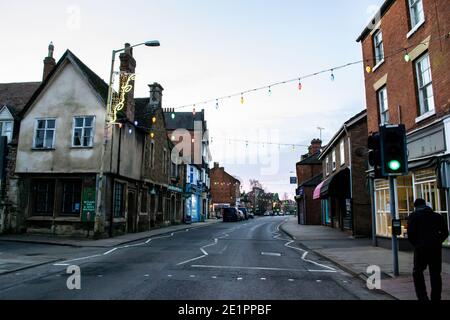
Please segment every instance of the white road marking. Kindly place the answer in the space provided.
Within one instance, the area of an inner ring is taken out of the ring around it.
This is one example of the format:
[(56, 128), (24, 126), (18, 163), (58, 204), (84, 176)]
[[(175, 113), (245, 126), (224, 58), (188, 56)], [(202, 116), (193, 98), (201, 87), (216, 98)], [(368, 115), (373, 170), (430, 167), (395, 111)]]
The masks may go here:
[(168, 275), (168, 277), (172, 277), (172, 275)]
[(261, 252), (261, 255), (270, 256), (276, 256), (281, 257), (282, 255), (281, 253), (267, 252)]
[(101, 254), (97, 254), (97, 255), (88, 256), (74, 259), (63, 261), (64, 262), (54, 264), (54, 266), (65, 266), (69, 265), (70, 262), (80, 261), (89, 259), (102, 256)]
[(244, 279), (242, 277), (238, 277), (237, 280), (240, 281)]
[(217, 276), (212, 276), (212, 279), (217, 279)]
[(294, 279), (288, 279), (289, 282), (294, 282)]
[[(278, 268), (264, 267), (251, 267), (231, 266), (227, 266), (207, 265), (191, 265), (192, 268), (202, 268), (223, 269), (234, 269), (255, 270), (259, 270), (278, 271), (282, 271), (303, 272), (323, 272), (325, 271), (320, 270), (316, 271), (313, 271), (301, 269)], [(331, 271), (327, 271), (325, 272), (330, 272)]]
[(265, 281), (267, 279), (265, 278), (261, 278), (259, 279)]
[(217, 245), (218, 241), (218, 238), (216, 238), (212, 244), (209, 244), (204, 246), (200, 248), (200, 250), (203, 254), (204, 255), (200, 256), (184, 261), (177, 264), (177, 266), (183, 265), (188, 263), (194, 261), (204, 258), (209, 255), (205, 248), (212, 246)]
[(195, 278), (195, 275), (190, 275), (190, 278)]
[(103, 254), (103, 255), (107, 255), (117, 250), (119, 248), (116, 248), (112, 249), (104, 253)]
[[(290, 248), (296, 250), (303, 252), (303, 254), (301, 258), (304, 261), (326, 269), (332, 272), (337, 272), (337, 270), (329, 266), (321, 264), (311, 260), (307, 259), (306, 258), (309, 252), (300, 248), (294, 247), (289, 244), (295, 243), (293, 242), (295, 241), (290, 241), (286, 243), (285, 246)], [(310, 271), (312, 271), (311, 269)]]
[(316, 280), (317, 283), (321, 283), (323, 281), (321, 280)]
[(151, 275), (147, 274), (145, 275), (143, 276), (145, 277), (149, 277)]

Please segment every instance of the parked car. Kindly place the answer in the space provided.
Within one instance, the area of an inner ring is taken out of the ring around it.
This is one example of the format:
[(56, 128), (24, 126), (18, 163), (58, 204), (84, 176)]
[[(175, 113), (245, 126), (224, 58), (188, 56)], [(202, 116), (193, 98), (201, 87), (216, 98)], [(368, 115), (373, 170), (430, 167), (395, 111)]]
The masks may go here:
[(236, 222), (241, 220), (239, 212), (236, 208), (224, 208), (223, 211), (223, 222)]
[(245, 220), (248, 220), (249, 219), (248, 212), (246, 208), (240, 207), (239, 210), (243, 212)]
[(267, 210), (264, 214), (264, 216), (270, 216), (270, 212), (268, 211)]
[(248, 215), (249, 219), (254, 219), (255, 217), (253, 213), (251, 212), (249, 212)]
[(244, 211), (238, 210), (239, 216), (239, 221), (241, 221), (245, 220), (245, 216), (243, 212)]

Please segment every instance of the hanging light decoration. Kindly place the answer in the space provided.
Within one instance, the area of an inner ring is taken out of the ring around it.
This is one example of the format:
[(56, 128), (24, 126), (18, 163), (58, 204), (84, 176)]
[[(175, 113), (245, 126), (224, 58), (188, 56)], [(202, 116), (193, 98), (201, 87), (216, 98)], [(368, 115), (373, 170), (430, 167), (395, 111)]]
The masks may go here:
[(405, 49), (405, 52), (404, 59), (407, 63), (408, 62), (412, 59), (411, 58), (408, 52), (407, 53), (407, 49)]
[(134, 125), (137, 126), (138, 126), (138, 121), (134, 121)]
[(331, 81), (334, 81), (335, 80), (334, 71), (332, 68), (331, 73)]
[(269, 86), (268, 91), (268, 95), (271, 96), (272, 94), (271, 86)]
[(131, 128), (128, 130), (129, 134), (132, 134), (133, 132), (133, 130)]
[(241, 93), (241, 104), (244, 104), (245, 102), (243, 93)]
[(302, 90), (302, 86), (301, 79), (297, 80), (299, 81), (298, 84), (298, 90), (301, 91)]
[(157, 120), (155, 116), (153, 116), (152, 119), (152, 123), (155, 124)]
[(197, 115), (196, 114), (196, 111), (195, 106), (194, 104), (193, 112), (193, 116)]
[(372, 68), (370, 66), (366, 66), (366, 71), (367, 73), (371, 73), (372, 72)]
[(216, 109), (219, 109), (219, 102), (217, 98), (216, 101)]
[(152, 133), (151, 131), (150, 136), (152, 139), (155, 137), (155, 133), (153, 132)]
[(176, 116), (174, 112), (172, 112), (171, 117), (173, 119), (175, 119)]

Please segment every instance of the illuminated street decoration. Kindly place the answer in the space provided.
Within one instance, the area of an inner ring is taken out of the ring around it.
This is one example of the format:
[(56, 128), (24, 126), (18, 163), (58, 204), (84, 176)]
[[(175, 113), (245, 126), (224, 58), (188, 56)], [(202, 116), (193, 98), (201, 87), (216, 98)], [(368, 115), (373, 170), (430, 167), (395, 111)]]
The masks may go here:
[(120, 91), (120, 95), (119, 102), (113, 107), (111, 121), (112, 123), (116, 123), (117, 119), (117, 113), (122, 110), (123, 110), (125, 106), (125, 102), (126, 94), (130, 92), (134, 86), (130, 83), (135, 80), (136, 76), (136, 74), (123, 74), (123, 81), (120, 82), (125, 84), (121, 86)]

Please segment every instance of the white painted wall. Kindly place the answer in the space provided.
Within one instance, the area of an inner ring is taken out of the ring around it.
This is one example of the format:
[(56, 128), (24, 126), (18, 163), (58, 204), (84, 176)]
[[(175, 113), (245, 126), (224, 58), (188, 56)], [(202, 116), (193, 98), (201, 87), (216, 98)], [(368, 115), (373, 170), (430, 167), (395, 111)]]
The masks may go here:
[[(105, 105), (78, 69), (68, 61), (55, 76), (29, 110), (21, 123), (16, 168), (16, 173), (69, 173), (98, 172), (100, 168), (104, 129), (105, 113)], [(73, 116), (95, 116), (94, 148), (85, 149), (72, 148)], [(49, 151), (38, 151), (32, 150), (34, 133), (37, 118), (52, 117), (56, 118), (55, 150)]]

